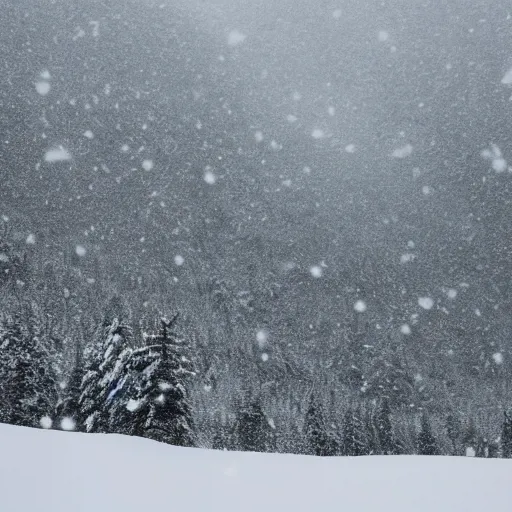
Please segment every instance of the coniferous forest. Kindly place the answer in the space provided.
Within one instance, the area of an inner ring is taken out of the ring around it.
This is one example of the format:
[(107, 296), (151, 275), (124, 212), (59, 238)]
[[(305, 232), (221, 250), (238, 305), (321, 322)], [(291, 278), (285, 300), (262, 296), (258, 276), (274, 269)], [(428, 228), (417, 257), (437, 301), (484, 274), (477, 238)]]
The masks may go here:
[(188, 447), (333, 456), (421, 454), (512, 458), (512, 140), (509, 127), (512, 104), (511, 18), (507, 2), (496, 1), (490, 13), (484, 0), (440, 2), (326, 1), (241, 2), (236, 9), (226, 1), (124, 0), (122, 9), (102, 0), (6, 0), (0, 20), (0, 423), (91, 433), (120, 433)]

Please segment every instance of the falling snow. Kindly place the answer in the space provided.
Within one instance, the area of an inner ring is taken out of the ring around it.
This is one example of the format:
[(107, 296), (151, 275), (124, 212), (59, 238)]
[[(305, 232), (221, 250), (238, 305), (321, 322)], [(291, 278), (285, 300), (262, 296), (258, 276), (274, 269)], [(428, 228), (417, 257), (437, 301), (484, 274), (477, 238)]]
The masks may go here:
[(66, 417), (61, 420), (60, 424), (60, 428), (63, 430), (67, 431), (71, 431), (75, 430), (76, 425), (75, 421), (72, 418)]
[(495, 353), (492, 356), (495, 363), (495, 364), (499, 365), (503, 364), (504, 358), (503, 359), (503, 354), (499, 352)]
[(317, 139), (321, 139), (325, 137), (325, 133), (322, 129), (316, 128), (311, 132), (311, 134), (312, 138)]
[(392, 152), (391, 156), (398, 159), (403, 159), (412, 155), (413, 151), (413, 147), (411, 144), (407, 144), (407, 145), (400, 147), (396, 149)]
[(366, 311), (367, 310), (367, 306), (366, 304), (363, 300), (359, 300), (355, 302), (354, 306), (354, 310), (358, 312), (358, 313), (362, 313)]
[(217, 180), (215, 174), (210, 170), (206, 170), (204, 174), (204, 180), (207, 184), (211, 185), (215, 184)]
[(228, 35), (227, 41), (229, 46), (237, 46), (244, 42), (246, 40), (247, 36), (238, 30), (232, 30)]
[(147, 159), (142, 162), (142, 168), (146, 171), (150, 171), (153, 169), (154, 165), (153, 161), (149, 159)]
[(38, 81), (35, 86), (36, 88), (37, 93), (43, 96), (45, 96), (50, 92), (51, 88), (51, 86), (49, 82), (45, 81)]
[(140, 406), (140, 400), (130, 399), (127, 401), (126, 408), (127, 410), (131, 412), (133, 412), (137, 410)]
[(428, 297), (421, 297), (419, 298), (418, 299), (418, 303), (420, 307), (426, 310), (429, 310), (433, 308), (434, 304), (434, 302), (432, 298)]
[(51, 149), (46, 152), (44, 156), (44, 160), (49, 163), (53, 163), (70, 160), (72, 157), (68, 150), (60, 146), (59, 147)]
[(400, 332), (405, 335), (410, 335), (412, 331), (411, 330), (410, 326), (407, 324), (403, 324), (400, 328)]
[(51, 429), (53, 424), (53, 422), (51, 418), (47, 416), (45, 416), (40, 419), (40, 424), (41, 428), (46, 429)]
[(384, 42), (388, 40), (389, 38), (389, 34), (387, 31), (383, 30), (382, 30), (378, 32), (378, 39), (380, 42)]
[(507, 85), (512, 85), (512, 68), (510, 68), (505, 74), (502, 79), (501, 82), (502, 84)]
[(265, 330), (259, 330), (256, 334), (256, 338), (259, 348), (262, 349), (266, 347), (268, 340), (268, 332)]
[(323, 273), (323, 270), (321, 266), (315, 265), (310, 268), (310, 273), (314, 278), (318, 278), (322, 277)]
[(81, 257), (85, 256), (87, 251), (85, 247), (81, 245), (77, 245), (75, 249), (76, 254)]

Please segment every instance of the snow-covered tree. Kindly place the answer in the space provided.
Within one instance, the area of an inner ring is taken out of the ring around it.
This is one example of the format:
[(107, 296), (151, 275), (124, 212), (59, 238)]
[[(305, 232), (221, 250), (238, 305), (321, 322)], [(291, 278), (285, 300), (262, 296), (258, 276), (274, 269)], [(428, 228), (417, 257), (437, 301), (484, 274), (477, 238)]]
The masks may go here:
[(87, 432), (109, 432), (109, 423), (107, 415), (107, 404), (123, 384), (124, 368), (120, 356), (126, 357), (127, 350), (129, 353), (128, 341), (132, 332), (128, 326), (122, 324), (116, 317), (111, 324), (105, 328), (105, 333), (103, 341), (97, 341), (88, 349), (86, 371), (81, 383), (81, 392), (79, 401), (81, 418)]
[(272, 429), (258, 399), (254, 399), (240, 410), (235, 430), (238, 442), (238, 448), (243, 451), (264, 452), (272, 451)]
[(312, 393), (306, 415), (304, 427), (304, 432), (309, 449), (308, 451), (313, 454), (319, 456), (331, 456), (336, 455), (338, 448), (336, 441), (333, 435), (329, 433), (325, 418), (323, 407), (315, 393)]
[(512, 458), (512, 416), (510, 413), (504, 412), (504, 418), (502, 428), (501, 442), (502, 448), (502, 458)]
[(460, 448), (462, 431), (462, 427), (459, 418), (455, 414), (451, 413), (447, 417), (445, 426), (447, 435), (452, 445), (453, 455), (460, 455)]
[(78, 344), (75, 348), (75, 359), (73, 368), (66, 383), (60, 400), (57, 405), (55, 415), (55, 422), (54, 426), (58, 428), (63, 428), (69, 420), (75, 425), (77, 430), (82, 430), (81, 414), (79, 400), (80, 400), (81, 384), (84, 373), (82, 347)]
[(423, 413), (421, 421), (421, 429), (417, 439), (418, 447), (418, 453), (421, 455), (438, 455), (439, 451), (437, 443), (432, 431), (431, 425), (425, 413), (424, 415)]
[(130, 353), (121, 354), (115, 374), (117, 384), (112, 390), (107, 398), (111, 426), (114, 430), (133, 435), (146, 437), (171, 444), (183, 446), (191, 446), (195, 445), (191, 407), (186, 387), (186, 380), (195, 374), (192, 362), (185, 356), (186, 344), (171, 330), (177, 317), (169, 321), (162, 319), (160, 332), (156, 335), (146, 337), (147, 345)]
[(364, 428), (361, 416), (360, 411), (351, 407), (346, 411), (343, 426), (343, 433), (342, 454), (348, 456), (355, 456), (366, 455), (369, 453), (367, 437)]
[(57, 389), (54, 363), (56, 356), (52, 341), (42, 336), (36, 319), (30, 316), (26, 320), (19, 315), (3, 319), (0, 326), (0, 421), (26, 426), (38, 427), (42, 417), (51, 417), (57, 401)]
[(375, 420), (375, 424), (378, 436), (380, 453), (386, 455), (392, 455), (400, 453), (399, 444), (394, 434), (391, 419), (391, 408), (388, 400), (384, 399), (377, 413)]

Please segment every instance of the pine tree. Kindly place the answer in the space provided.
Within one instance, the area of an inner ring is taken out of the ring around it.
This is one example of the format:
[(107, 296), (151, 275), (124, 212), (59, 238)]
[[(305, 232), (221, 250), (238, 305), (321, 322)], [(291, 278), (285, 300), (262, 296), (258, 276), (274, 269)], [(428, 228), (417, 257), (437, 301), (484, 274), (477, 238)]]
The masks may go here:
[(121, 354), (119, 364), (119, 371), (121, 375), (121, 386), (117, 386), (116, 391), (108, 398), (109, 431), (142, 437), (146, 436), (146, 423), (152, 412), (150, 401), (155, 386), (154, 377), (156, 371), (161, 362), (161, 349), (159, 345), (153, 345), (139, 348), (133, 351), (127, 350)]
[(464, 452), (465, 454), (469, 453), (468, 449), (471, 449), (470, 452), (476, 455), (476, 451), (478, 443), (478, 439), (479, 435), (473, 418), (470, 418), (468, 423), (462, 435), (462, 440), (464, 447)]
[(212, 448), (219, 450), (227, 450), (236, 448), (233, 442), (234, 432), (235, 428), (228, 423), (226, 415), (223, 411), (222, 413), (214, 415), (213, 428), (214, 433), (212, 443)]
[(338, 448), (337, 444), (333, 436), (329, 434), (326, 426), (325, 417), (322, 405), (317, 399), (316, 395), (312, 392), (305, 420), (304, 432), (309, 449), (308, 451), (313, 454), (319, 456), (332, 456), (336, 455)]
[(128, 341), (131, 335), (131, 330), (116, 318), (105, 330), (105, 336), (103, 342), (97, 341), (90, 347), (87, 356), (88, 360), (85, 374), (82, 380), (80, 388), (81, 393), (79, 401), (81, 418), (87, 432), (109, 432), (109, 426), (107, 406), (123, 383), (124, 367), (118, 360), (122, 354), (126, 360), (130, 352)]
[(268, 452), (272, 451), (271, 447), (272, 433), (267, 417), (263, 411), (259, 400), (255, 399), (246, 406), (241, 409), (238, 416), (238, 420), (235, 429), (238, 441), (239, 449), (244, 451), (263, 452)]
[(512, 458), (512, 415), (504, 411), (504, 418), (502, 428), (501, 442), (502, 448), (502, 458)]
[(28, 316), (28, 322), (24, 322), (19, 314), (12, 318), (4, 319), (0, 331), (0, 387), (1, 421), (24, 426), (38, 427), (43, 417), (51, 417), (57, 401), (57, 388), (55, 370), (53, 363), (55, 356), (51, 340), (45, 339), (34, 317)]
[(438, 455), (439, 452), (436, 440), (432, 432), (431, 426), (426, 415), (424, 414), (421, 421), (421, 428), (420, 432), (418, 436), (418, 453), (421, 455)]
[[(182, 446), (194, 446), (195, 442), (194, 437), (191, 407), (186, 387), (187, 378), (195, 375), (192, 362), (185, 356), (186, 344), (171, 330), (177, 317), (170, 321), (161, 319), (161, 329), (158, 335), (147, 337), (148, 345), (131, 353), (122, 355), (118, 366), (120, 381), (116, 388), (110, 395), (111, 404), (109, 407), (111, 424), (117, 425), (123, 423), (128, 434), (146, 437), (170, 444)], [(121, 423), (120, 418), (127, 418)]]
[(55, 414), (56, 424), (56, 428), (63, 428), (64, 425), (63, 420), (69, 419), (75, 425), (77, 430), (81, 430), (83, 423), (80, 411), (80, 407), (79, 403), (81, 384), (84, 372), (82, 348), (78, 343), (75, 349), (75, 357), (74, 366), (67, 382), (62, 396), (57, 405)]
[(461, 426), (459, 419), (453, 414), (449, 414), (446, 420), (446, 430), (448, 437), (452, 443), (453, 455), (459, 455), (460, 450)]
[(394, 435), (391, 420), (391, 408), (388, 400), (384, 399), (376, 416), (375, 423), (378, 435), (380, 453), (386, 455), (394, 455), (400, 453), (400, 450), (396, 439)]
[(355, 456), (366, 455), (369, 453), (366, 436), (364, 431), (363, 424), (360, 413), (353, 408), (349, 408), (346, 412), (344, 420), (342, 454), (346, 456)]

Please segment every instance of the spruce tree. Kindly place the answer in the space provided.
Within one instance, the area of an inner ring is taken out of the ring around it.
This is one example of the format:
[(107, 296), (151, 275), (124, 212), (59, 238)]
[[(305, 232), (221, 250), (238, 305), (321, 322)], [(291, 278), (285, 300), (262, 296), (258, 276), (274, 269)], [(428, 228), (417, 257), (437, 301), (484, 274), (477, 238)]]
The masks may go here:
[(213, 429), (214, 434), (212, 441), (212, 449), (223, 450), (235, 449), (233, 441), (235, 427), (228, 424), (227, 418), (225, 414), (221, 413), (221, 414), (214, 414)]
[(466, 427), (462, 435), (462, 440), (464, 447), (464, 454), (468, 454), (468, 448), (470, 448), (472, 453), (476, 454), (477, 447), (478, 443), (478, 439), (479, 435), (473, 418), (470, 418)]
[(87, 356), (88, 360), (85, 374), (81, 382), (79, 403), (80, 407), (80, 415), (87, 432), (106, 432), (110, 431), (107, 410), (108, 404), (113, 398), (123, 383), (123, 365), (119, 364), (118, 358), (122, 355), (126, 358), (126, 353), (130, 351), (128, 347), (128, 341), (131, 335), (131, 331), (128, 326), (121, 324), (116, 317), (111, 324), (105, 328), (104, 341), (96, 341), (89, 349)]
[(318, 456), (331, 456), (336, 455), (338, 448), (337, 444), (333, 436), (329, 434), (326, 424), (324, 411), (322, 406), (313, 392), (310, 397), (310, 401), (306, 415), (304, 429), (307, 444), (309, 448), (308, 452)]
[(255, 399), (246, 406), (241, 409), (238, 416), (238, 420), (235, 429), (237, 437), (239, 448), (244, 451), (263, 452), (268, 452), (272, 451), (271, 446), (272, 432), (267, 418), (263, 411), (259, 400)]
[(453, 414), (449, 414), (446, 420), (446, 431), (452, 445), (453, 455), (459, 455), (460, 449), (461, 427), (459, 419)]
[(0, 331), (0, 387), (1, 421), (18, 425), (36, 427), (40, 426), (40, 422), (43, 417), (51, 417), (57, 401), (57, 386), (55, 369), (53, 363), (55, 356), (52, 340), (46, 339), (43, 335), (35, 318), (29, 315), (26, 322), (18, 314), (11, 318), (3, 319)]
[(418, 453), (421, 455), (438, 455), (439, 452), (436, 440), (432, 432), (431, 426), (426, 415), (423, 414), (421, 422), (421, 428), (420, 432), (418, 436)]
[(502, 446), (502, 458), (512, 458), (512, 414), (504, 412), (504, 418), (502, 426), (501, 444)]
[(349, 408), (345, 414), (343, 429), (343, 433), (342, 454), (346, 456), (355, 456), (366, 455), (369, 453), (366, 436), (364, 430), (363, 423), (359, 412), (352, 408)]
[(391, 420), (391, 408), (388, 400), (384, 399), (380, 407), (376, 416), (375, 423), (378, 435), (380, 453), (386, 455), (394, 455), (400, 452), (398, 444), (393, 432)]
[(79, 401), (80, 397), (81, 384), (84, 372), (83, 357), (81, 345), (77, 344), (75, 348), (75, 359), (73, 369), (67, 381), (62, 396), (57, 405), (55, 414), (56, 428), (63, 428), (65, 420), (70, 420), (75, 425), (77, 430), (82, 430), (82, 416), (81, 418)]
[(128, 434), (146, 437), (170, 444), (182, 446), (195, 446), (191, 406), (186, 387), (188, 378), (195, 375), (193, 364), (185, 355), (186, 345), (172, 330), (177, 317), (170, 321), (162, 318), (160, 331), (156, 336), (147, 336), (148, 345), (129, 354), (126, 352), (122, 354), (118, 366), (120, 382), (110, 396), (111, 404), (109, 405), (110, 423), (119, 432), (119, 424)]
[(146, 424), (149, 416), (152, 412), (150, 401), (152, 392), (155, 386), (154, 377), (157, 368), (161, 363), (161, 352), (159, 345), (140, 347), (132, 352), (127, 350), (121, 354), (118, 364), (123, 386), (116, 388), (116, 392), (110, 396), (108, 401), (109, 431), (142, 437), (146, 436)]

